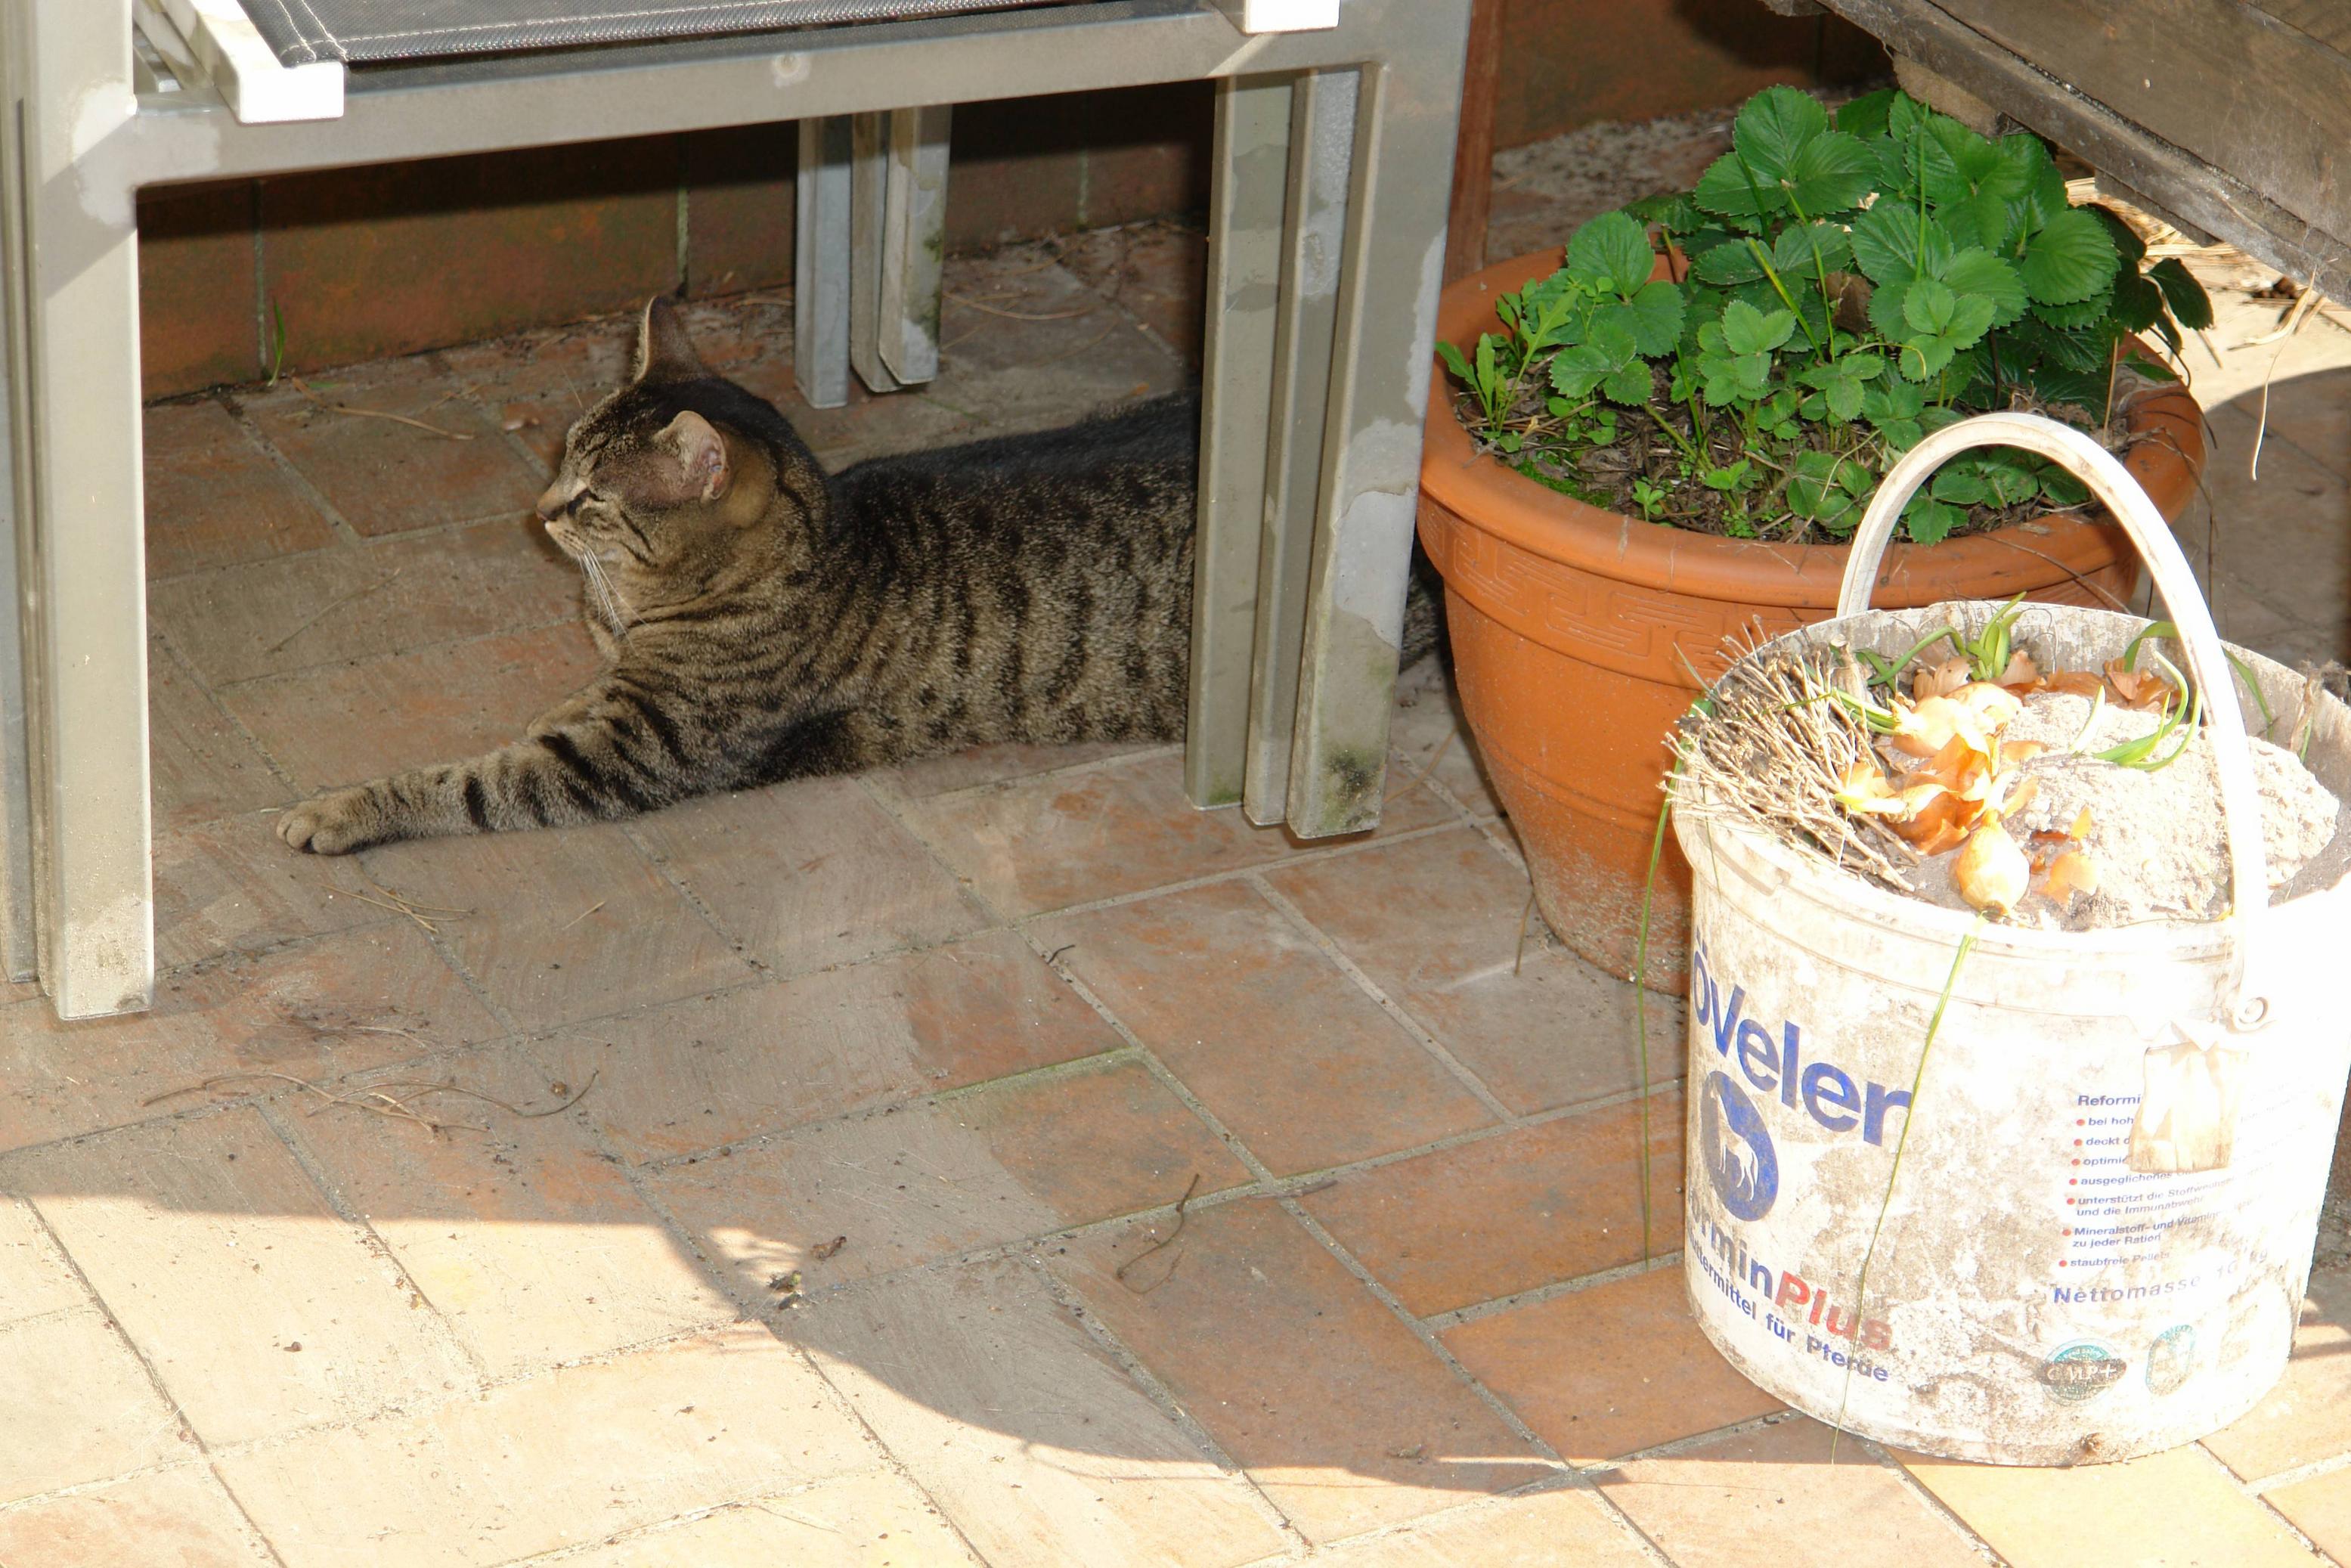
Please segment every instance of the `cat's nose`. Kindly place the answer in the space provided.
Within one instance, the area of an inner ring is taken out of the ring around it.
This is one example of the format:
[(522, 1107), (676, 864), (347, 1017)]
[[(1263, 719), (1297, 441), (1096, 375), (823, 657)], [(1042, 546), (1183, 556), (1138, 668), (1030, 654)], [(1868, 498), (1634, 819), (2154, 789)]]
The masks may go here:
[(572, 493), (569, 488), (559, 481), (541, 493), (536, 503), (536, 514), (544, 521), (551, 521), (562, 515), (569, 504)]

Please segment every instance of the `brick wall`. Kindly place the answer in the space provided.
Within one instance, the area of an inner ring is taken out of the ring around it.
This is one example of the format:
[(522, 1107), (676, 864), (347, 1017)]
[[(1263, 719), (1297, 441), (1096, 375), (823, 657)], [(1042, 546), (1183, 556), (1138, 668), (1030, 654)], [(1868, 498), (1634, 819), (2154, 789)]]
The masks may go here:
[[(797, 131), (779, 125), (153, 191), (141, 198), (142, 330), (146, 391), (156, 397), (267, 374), (283, 321), (283, 368), (298, 371), (466, 340), (624, 308), (682, 284), (694, 295), (730, 294), (789, 281)], [(1873, 43), (1838, 22), (1776, 18), (1752, 0), (1506, 0), (1510, 35), (1498, 108), (1499, 141), (1510, 146), (1602, 119), (1631, 119), (1732, 101), (1771, 81), (1841, 81), (1885, 68)], [(951, 247), (961, 248), (1205, 208), (1212, 97), (1206, 83), (964, 106), (956, 112), (947, 223)]]

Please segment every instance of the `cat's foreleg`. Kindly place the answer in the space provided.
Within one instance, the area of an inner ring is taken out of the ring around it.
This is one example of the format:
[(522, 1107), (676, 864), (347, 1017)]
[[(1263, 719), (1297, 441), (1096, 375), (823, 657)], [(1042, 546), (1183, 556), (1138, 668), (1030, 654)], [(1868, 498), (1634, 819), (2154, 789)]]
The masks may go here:
[(350, 788), (328, 791), (287, 810), (277, 824), (280, 836), (296, 850), (339, 855), (404, 839), (574, 825), (635, 815), (694, 794), (695, 770), (678, 727), (633, 688), (607, 678), (536, 722), (524, 739), (469, 760), (405, 772)]

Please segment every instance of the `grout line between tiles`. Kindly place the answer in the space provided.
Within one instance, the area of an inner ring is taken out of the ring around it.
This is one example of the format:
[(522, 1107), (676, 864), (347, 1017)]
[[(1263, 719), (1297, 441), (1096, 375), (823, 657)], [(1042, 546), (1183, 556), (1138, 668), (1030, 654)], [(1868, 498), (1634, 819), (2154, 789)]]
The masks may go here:
[(918, 1479), (807, 1347), (784, 1335), (777, 1325), (778, 1303), (753, 1296), (742, 1287), (737, 1271), (706, 1253), (691, 1229), (653, 1190), (644, 1175), (619, 1155), (590, 1116), (585, 1124), (591, 1143), (614, 1162), (634, 1196), (667, 1235), (683, 1258), (691, 1261), (723, 1301), (730, 1301), (746, 1319), (758, 1325), (790, 1356), (810, 1374), (837, 1414), (861, 1434), (881, 1458), (933, 1510), (977, 1561), (986, 1561), (962, 1526), (937, 1496)]
[(2250, 1501), (2257, 1511), (2266, 1516), (2294, 1541), (2308, 1551), (2321, 1563), (2331, 1563), (2335, 1560), (2266, 1496), (2262, 1490), (2241, 1479), (2215, 1454), (2199, 1440), (2189, 1445), (2208, 1467), (2220, 1477), (2223, 1484)]
[(1238, 1480), (1266, 1522), (1296, 1549), (1311, 1550), (1311, 1542), (1265, 1490), (1253, 1472), (1233, 1457), (1184, 1406), (1173, 1390), (1105, 1323), (1081, 1293), (1061, 1278), (1032, 1250), (1026, 1260), (1050, 1298), (1073, 1316), (1085, 1333), (1180, 1432), (1222, 1472)]
[(1678, 1248), (1571, 1279), (1554, 1281), (1426, 1316), (1418, 1321), (1437, 1333), (1522, 1307), (1536, 1305), (1585, 1290), (1613, 1284), (1677, 1264), (1682, 1260), (1682, 1249)]
[(576, 609), (548, 620), (502, 627), (467, 635), (406, 645), (397, 649), (355, 657), (331, 658), (310, 664), (253, 674), (218, 683), (216, 690), (225, 693), (294, 680), (327, 669), (362, 668), (387, 664), (421, 653), (460, 650), (503, 638), (526, 636), (577, 623), (582, 618)]
[(364, 538), (282, 449), (264, 432), (257, 419), (246, 405), (241, 391), (222, 391), (212, 394), (246, 437), (272, 463), (301, 497), (325, 519), (339, 541), (346, 546), (360, 544)]
[(1915, 1475), (1884, 1445), (1848, 1432), (1853, 1441), (1896, 1478), (1896, 1484), (1933, 1515), (1941, 1518), (1978, 1556), (1996, 1568), (2009, 1568), (2009, 1560), (2000, 1552), (1959, 1514)]
[(412, 1296), (412, 1304), (422, 1305), (435, 1326), (444, 1350), (454, 1352), (458, 1363), (473, 1371), (476, 1388), (486, 1386), (492, 1378), (487, 1366), (364, 1214), (348, 1201), (332, 1176), (283, 1118), (281, 1101), (254, 1105), (255, 1113), (319, 1194), (329, 1211), (359, 1234), (363, 1248), (389, 1269)]
[(2351, 1469), (2351, 1449), (2331, 1457), (2293, 1467), (2267, 1475), (2240, 1482), (2246, 1490), (2261, 1494)]
[(1472, 1394), (1546, 1461), (1569, 1471), (1576, 1469), (1520, 1416), (1518, 1413), (1467, 1368), (1433, 1331), (1417, 1320), (1398, 1298), (1292, 1196), (1274, 1200), (1402, 1323)]
[(1290, 898), (1277, 891), (1262, 875), (1253, 874), (1247, 879), (1249, 886), (1291, 925), (1310, 939), (1355, 986), (1499, 1121), (1508, 1124), (1515, 1119), (1512, 1110), (1482, 1079), (1395, 1000)]
[[(150, 621), (149, 639), (162, 650), (226, 727), (246, 743), (287, 792), (287, 805), (304, 799), (303, 787), (242, 720), (227, 707), (210, 681), (180, 649), (168, 631)], [(211, 821), (221, 821), (253, 813), (234, 812)], [(285, 804), (256, 810), (283, 811)]]
[(618, 832), (658, 879), (672, 888), (719, 938), (760, 976), (775, 975), (774, 967), (723, 920), (716, 911), (684, 879), (671, 869), (670, 861), (647, 843), (638, 829), (637, 821), (625, 819), (615, 823)]

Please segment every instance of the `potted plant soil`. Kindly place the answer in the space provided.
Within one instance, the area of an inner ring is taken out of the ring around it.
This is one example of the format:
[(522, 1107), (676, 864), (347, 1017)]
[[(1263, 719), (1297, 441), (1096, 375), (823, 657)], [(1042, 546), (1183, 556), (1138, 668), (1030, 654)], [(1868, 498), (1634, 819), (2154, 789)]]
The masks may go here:
[[(2016, 407), (2093, 431), (2172, 519), (2193, 495), (2203, 455), (2199, 411), (2142, 332), (2178, 352), (2182, 330), (2210, 325), (2210, 301), (2176, 259), (2150, 264), (2132, 231), (2105, 208), (2074, 205), (2045, 144), (2027, 132), (1990, 140), (1896, 92), (1872, 94), (1830, 113), (1803, 92), (1774, 87), (1744, 106), (1727, 152), (1687, 193), (1646, 201), (1584, 225), (1566, 248), (1504, 263), (1451, 285), (1440, 302), (1438, 383), (1426, 430), (1419, 536), (1445, 581), (1458, 685), (1468, 720), (1527, 854), (1541, 911), (1564, 942), (1617, 975), (1632, 973), (1673, 722), (1724, 662), (1724, 640), (1823, 619), (1833, 608), (1851, 533), (1886, 468), (1922, 435), (1970, 413)], [(2013, 596), (2116, 609), (2132, 594), (2139, 570), (2125, 538), (2067, 472), (2022, 452), (1995, 449), (1953, 463), (1909, 503), (1874, 602), (1890, 608)], [(1687, 969), (1688, 869), (1668, 840), (1657, 869), (1646, 983), (1678, 989)]]

